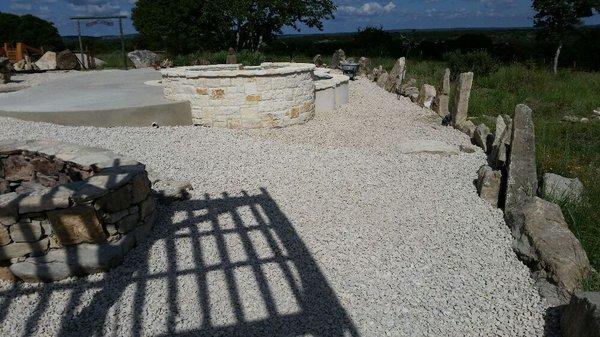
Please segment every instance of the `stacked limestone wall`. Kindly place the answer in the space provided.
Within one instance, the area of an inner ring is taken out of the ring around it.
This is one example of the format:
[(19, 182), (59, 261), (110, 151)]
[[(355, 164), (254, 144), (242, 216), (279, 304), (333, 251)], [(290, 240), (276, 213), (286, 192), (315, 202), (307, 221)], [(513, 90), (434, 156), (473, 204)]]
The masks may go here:
[(313, 81), (314, 64), (279, 63), (264, 63), (258, 67), (244, 67), (240, 65), (226, 65), (174, 68), (162, 70), (165, 97), (172, 100), (188, 100), (191, 104), (194, 124), (206, 126), (228, 128), (263, 128), (282, 127), (306, 122), (314, 116), (315, 108), (315, 85)]

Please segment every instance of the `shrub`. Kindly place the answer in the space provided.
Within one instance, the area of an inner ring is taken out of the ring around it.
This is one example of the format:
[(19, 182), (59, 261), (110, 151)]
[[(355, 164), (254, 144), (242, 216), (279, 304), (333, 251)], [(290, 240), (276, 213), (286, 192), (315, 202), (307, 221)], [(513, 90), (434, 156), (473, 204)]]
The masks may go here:
[(451, 72), (455, 76), (464, 72), (472, 72), (479, 76), (484, 76), (496, 72), (499, 68), (499, 62), (485, 51), (482, 50), (464, 53), (457, 51), (448, 53), (444, 55), (444, 59), (446, 60)]

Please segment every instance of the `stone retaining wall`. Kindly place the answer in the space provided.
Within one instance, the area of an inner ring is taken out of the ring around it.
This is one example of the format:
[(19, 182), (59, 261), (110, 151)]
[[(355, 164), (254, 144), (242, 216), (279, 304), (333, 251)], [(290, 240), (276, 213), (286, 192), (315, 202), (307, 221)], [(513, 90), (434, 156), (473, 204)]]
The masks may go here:
[(191, 104), (194, 124), (213, 127), (236, 128), (261, 128), (282, 127), (306, 122), (314, 116), (315, 108), (315, 85), (313, 79), (314, 64), (282, 63), (264, 63), (257, 67), (245, 67), (240, 64), (230, 65), (217, 65), (171, 68), (162, 70), (164, 93), (166, 98), (172, 100), (188, 100)]
[(120, 264), (125, 254), (137, 243), (142, 241), (152, 227), (156, 216), (155, 201), (144, 165), (138, 162), (122, 158), (107, 150), (83, 147), (51, 141), (0, 142), (0, 186), (4, 186), (0, 199), (0, 275), (9, 276), (26, 281), (54, 281), (77, 275), (87, 274), (105, 270)]

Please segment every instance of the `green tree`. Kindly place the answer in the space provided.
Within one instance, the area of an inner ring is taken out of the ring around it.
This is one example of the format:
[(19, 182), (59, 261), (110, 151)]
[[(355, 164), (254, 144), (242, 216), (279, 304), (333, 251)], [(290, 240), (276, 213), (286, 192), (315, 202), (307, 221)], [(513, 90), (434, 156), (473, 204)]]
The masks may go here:
[(239, 49), (259, 50), (263, 44), (270, 41), (286, 26), (299, 30), (300, 25), (322, 29), (322, 20), (333, 18), (335, 6), (331, 0), (232, 0), (227, 2), (219, 0), (138, 0), (132, 12), (133, 23), (145, 42), (153, 49), (165, 48), (172, 53), (184, 53), (196, 50), (206, 50), (223, 49), (232, 45)]
[(21, 16), (0, 12), (0, 42), (7, 42), (13, 44), (17, 42), (22, 42), (32, 47), (37, 48), (42, 47), (48, 50), (55, 49), (60, 50), (65, 47), (56, 27), (52, 23), (31, 15), (25, 15)]
[(556, 41), (558, 46), (555, 52), (553, 70), (555, 74), (557, 73), (558, 63), (564, 40), (567, 35), (575, 30), (582, 25), (582, 18), (593, 16), (594, 12), (600, 12), (600, 0), (533, 0), (533, 7), (537, 13), (534, 18), (534, 25), (541, 28), (542, 37)]

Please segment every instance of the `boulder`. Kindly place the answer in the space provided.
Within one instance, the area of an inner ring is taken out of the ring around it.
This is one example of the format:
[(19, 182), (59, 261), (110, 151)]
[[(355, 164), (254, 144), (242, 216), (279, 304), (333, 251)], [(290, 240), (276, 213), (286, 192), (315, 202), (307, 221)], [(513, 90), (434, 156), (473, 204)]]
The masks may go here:
[(78, 59), (76, 55), (72, 51), (67, 49), (58, 53), (56, 56), (56, 69), (65, 70), (74, 70), (80, 68), (80, 64)]
[(471, 90), (473, 82), (473, 75), (472, 71), (467, 73), (461, 73), (459, 77), (458, 82), (454, 89), (453, 93), (451, 97), (452, 103), (450, 107), (450, 111), (452, 120), (452, 125), (456, 127), (458, 125), (463, 123), (467, 120), (468, 112), (468, 108)]
[(491, 134), (489, 129), (485, 124), (481, 124), (476, 127), (473, 137), (473, 138), (475, 145), (476, 145), (482, 148), (485, 153), (489, 152), (488, 151), (488, 144), (490, 137), (491, 139)]
[(157, 54), (148, 50), (136, 50), (128, 53), (128, 57), (137, 69), (144, 68), (159, 68), (160, 64), (162, 58)]
[(332, 57), (331, 66), (330, 64), (331, 69), (338, 69), (340, 64), (346, 62), (346, 57), (345, 53), (342, 49), (338, 49), (340, 50), (335, 51)]
[(405, 76), (406, 72), (406, 61), (404, 57), (400, 57), (395, 63), (393, 68), (389, 74), (384, 88), (388, 91), (394, 93), (398, 92), (401, 86)]
[(389, 76), (389, 74), (384, 70), (378, 77), (377, 81), (377, 85), (382, 88), (384, 88), (386, 83)]
[(323, 61), (321, 54), (317, 54), (313, 59), (313, 63), (318, 67), (322, 67), (324, 62)]
[(56, 52), (48, 51), (37, 61), (35, 63), (37, 67), (41, 70), (53, 70), (57, 69), (57, 56)]
[(433, 101), (436, 96), (436, 90), (434, 86), (427, 84), (423, 84), (419, 92), (418, 100), (417, 101), (418, 103), (421, 107), (430, 108), (432, 107)]
[(371, 63), (370, 59), (365, 57), (361, 57), (358, 62), (359, 66), (358, 71), (358, 75), (361, 76), (365, 76), (370, 73), (371, 67)]
[(545, 198), (550, 198), (556, 201), (569, 201), (576, 202), (580, 200), (582, 196), (584, 188), (580, 180), (576, 178), (571, 179), (552, 173), (546, 173), (543, 177), (543, 181), (541, 190), (542, 194)]
[(564, 337), (600, 337), (600, 292), (577, 292), (572, 296), (570, 301), (564, 310), (561, 316), (561, 331)]
[(478, 181), (477, 186), (478, 192), (480, 197), (494, 207), (498, 206), (501, 184), (502, 173), (499, 171), (494, 171), (490, 166), (484, 165), (479, 168), (478, 174)]

